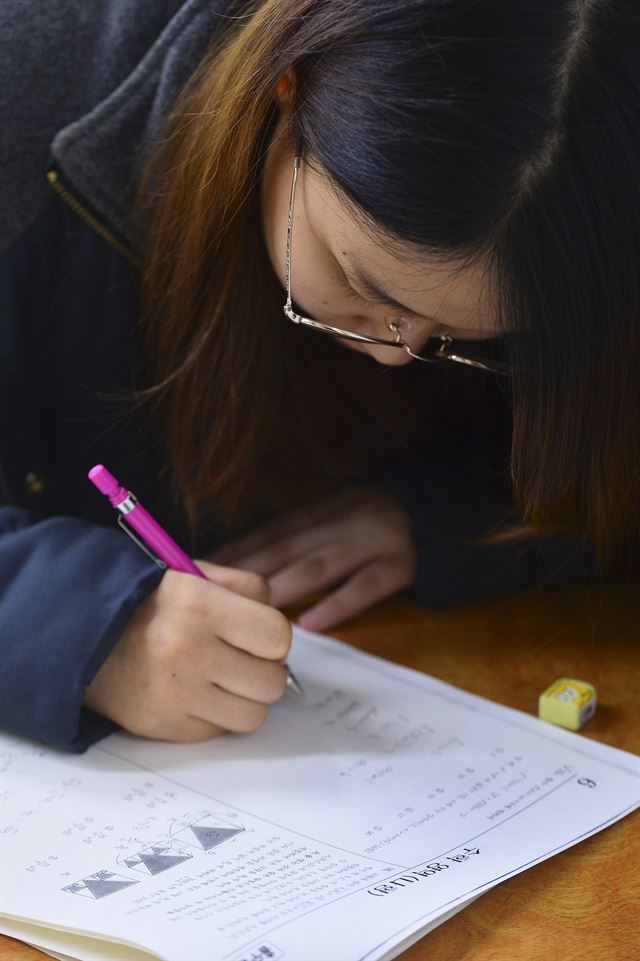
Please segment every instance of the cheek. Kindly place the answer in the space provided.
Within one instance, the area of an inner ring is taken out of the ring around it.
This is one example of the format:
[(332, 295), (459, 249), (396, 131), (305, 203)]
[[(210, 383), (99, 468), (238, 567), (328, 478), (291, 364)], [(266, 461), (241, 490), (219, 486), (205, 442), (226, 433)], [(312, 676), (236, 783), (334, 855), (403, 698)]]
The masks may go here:
[[(345, 308), (341, 301), (342, 288), (338, 282), (332, 256), (317, 240), (301, 220), (295, 219), (294, 224), (291, 263), (291, 285), (293, 302), (303, 311), (313, 317), (329, 322), (329, 318), (337, 311), (343, 313)], [(286, 206), (282, 216), (282, 209), (271, 203), (267, 197), (263, 197), (262, 216), (262, 229), (265, 244), (272, 267), (282, 286), (286, 290), (286, 237), (287, 227)]]
[(286, 220), (284, 224), (284, 243), (281, 242), (282, 225), (276, 216), (272, 214), (271, 205), (263, 193), (261, 225), (264, 244), (273, 270), (283, 287), (286, 287), (286, 266), (285, 262), (286, 252)]
[(319, 252), (314, 256), (309, 248), (306, 253), (292, 261), (292, 300), (309, 316), (319, 321), (331, 324), (348, 320), (354, 323), (358, 316), (357, 306), (345, 296), (343, 286), (336, 277), (326, 256)]

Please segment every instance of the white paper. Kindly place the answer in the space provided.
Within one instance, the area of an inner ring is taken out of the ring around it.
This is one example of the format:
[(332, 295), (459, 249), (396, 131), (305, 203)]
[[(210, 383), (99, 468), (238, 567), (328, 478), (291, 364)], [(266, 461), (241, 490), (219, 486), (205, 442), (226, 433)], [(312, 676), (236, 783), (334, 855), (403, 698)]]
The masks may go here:
[[(115, 943), (92, 939), (65, 931), (54, 930), (19, 921), (0, 919), (0, 933), (19, 939), (61, 961), (150, 961), (153, 956), (148, 953)], [(472, 898), (432, 921), (428, 925), (401, 942), (395, 945), (391, 952), (383, 957), (381, 961), (393, 958), (410, 947), (418, 940), (462, 910), (476, 898)], [(62, 952), (72, 951), (72, 954)]]
[[(198, 745), (172, 745), (116, 734), (80, 757), (70, 757), (6, 736), (1, 737), (3, 824), (3, 914), (9, 918), (33, 920), (50, 927), (82, 931), (138, 947), (170, 961), (321, 961), (389, 958), (418, 933), (479, 893), (611, 824), (640, 805), (640, 765), (637, 757), (602, 745), (325, 638), (298, 630), (289, 663), (306, 690), (306, 699), (286, 696), (256, 735), (226, 737)], [(61, 941), (51, 949), (70, 954)]]

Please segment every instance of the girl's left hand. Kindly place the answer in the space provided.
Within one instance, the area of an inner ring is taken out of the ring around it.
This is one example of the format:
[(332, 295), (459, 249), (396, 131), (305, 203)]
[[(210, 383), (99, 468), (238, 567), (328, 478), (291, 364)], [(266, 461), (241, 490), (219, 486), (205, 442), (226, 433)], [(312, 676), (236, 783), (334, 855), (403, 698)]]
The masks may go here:
[(300, 625), (312, 630), (323, 630), (347, 619), (386, 597), (412, 585), (415, 578), (417, 552), (412, 539), (410, 518), (401, 503), (383, 486), (350, 487), (338, 495), (307, 510), (297, 510), (279, 516), (239, 539), (225, 545), (207, 557), (215, 563), (253, 571), (268, 579), (271, 590), (271, 603), (278, 608), (296, 604), (316, 592), (334, 588), (323, 599), (302, 613), (297, 620)]

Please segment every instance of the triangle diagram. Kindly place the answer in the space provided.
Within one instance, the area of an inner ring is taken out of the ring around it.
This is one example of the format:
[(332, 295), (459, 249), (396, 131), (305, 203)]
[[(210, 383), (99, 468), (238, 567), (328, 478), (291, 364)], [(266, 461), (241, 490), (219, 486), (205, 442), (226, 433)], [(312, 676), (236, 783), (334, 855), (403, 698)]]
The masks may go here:
[(131, 880), (95, 880), (90, 878), (83, 881), (95, 899), (100, 899), (139, 882)]
[(192, 831), (202, 848), (206, 851), (213, 848), (234, 836), (241, 833), (243, 829), (208, 826), (210, 827), (196, 825), (190, 825), (190, 830)]
[(140, 853), (139, 857), (152, 875), (156, 875), (190, 859), (192, 855), (178, 855), (152, 854)]

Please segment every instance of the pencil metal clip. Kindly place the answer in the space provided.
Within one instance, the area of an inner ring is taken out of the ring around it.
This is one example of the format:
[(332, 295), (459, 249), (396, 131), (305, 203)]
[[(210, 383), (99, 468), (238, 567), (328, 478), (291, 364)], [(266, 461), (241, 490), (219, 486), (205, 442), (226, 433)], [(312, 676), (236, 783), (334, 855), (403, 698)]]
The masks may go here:
[(148, 544), (145, 543), (126, 522), (123, 516), (119, 515), (117, 519), (117, 524), (152, 561), (162, 570), (166, 570), (168, 566), (164, 561), (155, 554)]

